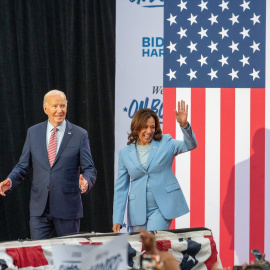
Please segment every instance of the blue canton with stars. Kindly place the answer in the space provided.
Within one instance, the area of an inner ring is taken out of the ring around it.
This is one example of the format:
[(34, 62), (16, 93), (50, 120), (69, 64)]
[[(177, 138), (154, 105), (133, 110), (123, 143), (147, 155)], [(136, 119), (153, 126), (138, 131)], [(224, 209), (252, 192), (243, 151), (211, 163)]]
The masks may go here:
[(265, 88), (265, 58), (266, 4), (266, 0), (210, 0), (206, 1), (202, 0), (169, 0), (164, 2), (164, 66), (163, 87), (197, 87), (202, 88), (207, 87), (230, 88)]

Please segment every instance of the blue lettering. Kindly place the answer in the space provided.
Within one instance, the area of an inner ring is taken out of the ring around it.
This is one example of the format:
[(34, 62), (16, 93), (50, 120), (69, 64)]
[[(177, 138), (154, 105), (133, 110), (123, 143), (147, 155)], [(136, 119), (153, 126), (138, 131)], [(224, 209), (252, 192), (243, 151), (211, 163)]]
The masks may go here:
[(162, 47), (164, 44), (164, 39), (161, 37), (143, 37), (142, 40), (142, 46), (145, 47)]
[(143, 56), (144, 58), (146, 53), (146, 56), (150, 57), (149, 56), (150, 50), (148, 49), (143, 49), (142, 57)]
[[(138, 101), (135, 99), (133, 99), (129, 107), (128, 114), (129, 118), (133, 118), (136, 112), (140, 109), (145, 108), (149, 108), (149, 97), (146, 97), (145, 100)], [(163, 104), (161, 100), (159, 99), (153, 99), (151, 103), (150, 109), (151, 109), (156, 112), (156, 113), (159, 117), (161, 120), (163, 117)]]
[(156, 40), (156, 47), (162, 47), (163, 45), (163, 41), (164, 41), (162, 37), (157, 37)]
[(160, 103), (161, 101), (158, 99), (154, 99), (152, 100), (151, 109), (157, 113), (158, 115), (158, 111), (157, 107)]
[[(157, 52), (157, 49), (152, 49), (152, 51), (149, 50), (151, 49), (143, 49), (142, 52), (142, 57), (152, 57), (154, 56), (159, 57), (163, 56), (163, 49), (159, 49)], [(151, 56), (150, 54), (151, 51)]]
[(151, 38), (152, 42), (152, 45), (150, 46), (154, 47), (155, 45), (155, 41), (154, 37)]
[(153, 56), (158, 56), (157, 53), (156, 49), (153, 49), (151, 54), (151, 58)]
[(139, 109), (146, 108), (148, 107), (148, 103), (149, 99), (147, 96), (144, 103), (142, 100), (140, 103)]
[(163, 104), (162, 102), (159, 110), (159, 114), (158, 115), (160, 119), (163, 119)]
[[(159, 57), (163, 56), (164, 52), (163, 46), (164, 44), (164, 39), (161, 37), (142, 37), (142, 48), (143, 46), (142, 53), (142, 57)], [(148, 48), (151, 47), (154, 49), (145, 49), (143, 48)]]
[[(128, 114), (130, 118), (133, 118), (134, 114), (137, 112), (138, 108), (138, 104), (137, 100), (133, 99), (129, 108)], [(133, 108), (135, 105), (135, 110), (133, 110)], [(130, 113), (133, 112), (133, 114)]]
[(143, 37), (142, 40), (142, 46), (145, 47), (150, 47), (150, 38), (147, 37)]

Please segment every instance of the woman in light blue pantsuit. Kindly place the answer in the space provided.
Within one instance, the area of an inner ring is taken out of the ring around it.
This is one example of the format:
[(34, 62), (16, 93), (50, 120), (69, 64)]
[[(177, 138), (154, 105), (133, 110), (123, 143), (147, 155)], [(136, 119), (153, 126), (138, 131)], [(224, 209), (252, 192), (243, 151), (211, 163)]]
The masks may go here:
[(155, 112), (149, 109), (140, 109), (134, 116), (131, 123), (131, 132), (128, 137), (128, 145), (119, 151), (118, 177), (116, 181), (114, 193), (113, 218), (113, 232), (119, 232), (122, 227), (127, 199), (128, 201), (127, 213), (128, 223), (131, 231), (135, 231), (137, 226), (147, 230), (165, 230), (169, 229), (172, 219), (188, 213), (189, 209), (180, 186), (172, 170), (172, 163), (175, 156), (182, 153), (196, 148), (197, 142), (190, 125), (187, 121), (188, 111), (188, 107), (183, 100), (178, 103), (178, 110), (175, 111), (176, 119), (179, 124), (184, 136), (184, 141), (179, 141), (174, 139), (168, 134), (162, 136), (158, 117)]

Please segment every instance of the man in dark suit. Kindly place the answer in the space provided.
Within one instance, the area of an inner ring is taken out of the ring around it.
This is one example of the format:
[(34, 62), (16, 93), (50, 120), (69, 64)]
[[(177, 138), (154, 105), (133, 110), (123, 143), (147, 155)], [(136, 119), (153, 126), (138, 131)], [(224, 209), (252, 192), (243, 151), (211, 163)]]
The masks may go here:
[(0, 183), (0, 195), (5, 196), (6, 191), (15, 187), (22, 181), (31, 170), (33, 171), (33, 179), (31, 188), (30, 209), (30, 224), (31, 238), (36, 240), (50, 238), (54, 229), (57, 235), (61, 236), (73, 233), (78, 233), (80, 226), (80, 220), (83, 216), (83, 210), (81, 198), (81, 193), (86, 193), (92, 188), (96, 180), (96, 170), (92, 158), (89, 143), (87, 131), (65, 120), (67, 109), (67, 102), (65, 94), (58, 90), (51, 90), (44, 97), (43, 105), (44, 111), (48, 116), (48, 121), (40, 123), (29, 128), (24, 146), (19, 162), (13, 169), (6, 180)]

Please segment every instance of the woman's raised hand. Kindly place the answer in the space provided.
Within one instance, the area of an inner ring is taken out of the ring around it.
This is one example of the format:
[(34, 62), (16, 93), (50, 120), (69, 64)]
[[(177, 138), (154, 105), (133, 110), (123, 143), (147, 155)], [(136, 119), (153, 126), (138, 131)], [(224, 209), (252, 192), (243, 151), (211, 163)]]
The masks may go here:
[(185, 105), (185, 101), (181, 100), (182, 101), (178, 101), (178, 110), (175, 110), (176, 118), (177, 122), (183, 127), (185, 128), (188, 124), (187, 118), (188, 116), (188, 105)]

